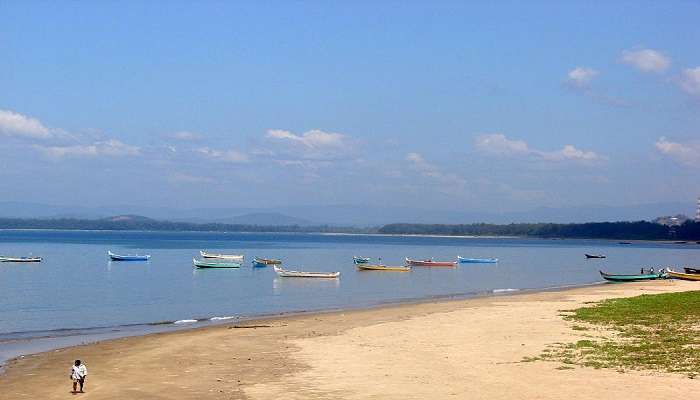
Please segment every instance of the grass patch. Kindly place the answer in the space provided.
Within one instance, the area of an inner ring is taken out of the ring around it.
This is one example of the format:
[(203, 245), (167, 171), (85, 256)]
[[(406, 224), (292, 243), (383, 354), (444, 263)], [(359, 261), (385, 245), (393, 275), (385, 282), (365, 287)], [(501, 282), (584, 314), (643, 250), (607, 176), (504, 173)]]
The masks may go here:
[[(630, 298), (605, 300), (591, 306), (568, 311), (564, 318), (575, 322), (601, 326), (612, 333), (601, 339), (595, 340), (580, 340), (576, 343), (562, 344), (554, 344), (541, 355), (541, 359), (558, 361), (566, 365), (576, 364), (596, 368), (614, 368), (620, 371), (638, 369), (683, 373), (694, 379), (700, 372), (700, 291), (644, 295)], [(590, 329), (584, 326), (572, 325), (574, 330), (580, 331)]]

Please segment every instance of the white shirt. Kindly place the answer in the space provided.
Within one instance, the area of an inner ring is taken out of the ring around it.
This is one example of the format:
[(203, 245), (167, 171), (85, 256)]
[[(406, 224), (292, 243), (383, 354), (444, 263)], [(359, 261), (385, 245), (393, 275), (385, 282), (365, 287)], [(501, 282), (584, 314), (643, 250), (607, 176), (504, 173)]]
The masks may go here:
[(81, 364), (81, 365), (76, 367), (75, 365), (72, 366), (71, 371), (71, 378), (76, 380), (84, 378), (87, 374), (87, 369), (85, 365)]

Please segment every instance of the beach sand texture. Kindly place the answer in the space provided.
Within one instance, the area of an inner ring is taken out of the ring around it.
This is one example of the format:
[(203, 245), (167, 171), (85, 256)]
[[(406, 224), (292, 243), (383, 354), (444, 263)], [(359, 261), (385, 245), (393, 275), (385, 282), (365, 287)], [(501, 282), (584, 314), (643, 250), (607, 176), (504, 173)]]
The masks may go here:
[[(583, 335), (560, 317), (560, 310), (578, 307), (589, 301), (643, 294), (700, 289), (700, 282), (668, 281), (602, 285), (568, 290), (394, 306), (365, 310), (313, 314), (260, 320), (236, 324), (243, 327), (221, 326), (178, 332), (115, 340), (28, 356), (11, 362), (0, 380), (0, 399), (323, 399), (658, 399), (689, 398), (700, 392), (700, 382), (683, 376), (645, 371), (618, 372), (614, 370), (577, 367), (561, 371), (557, 362), (521, 362), (524, 357), (538, 356), (550, 343), (576, 341)], [(85, 360), (90, 372), (85, 393), (73, 397), (70, 393), (69, 368), (75, 357)]]

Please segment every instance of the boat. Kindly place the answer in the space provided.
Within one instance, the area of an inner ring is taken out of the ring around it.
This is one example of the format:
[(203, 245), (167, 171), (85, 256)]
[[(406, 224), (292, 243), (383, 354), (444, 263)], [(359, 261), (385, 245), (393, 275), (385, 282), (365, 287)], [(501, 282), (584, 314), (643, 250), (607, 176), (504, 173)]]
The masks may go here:
[(208, 253), (204, 251), (200, 251), (200, 255), (204, 258), (221, 259), (240, 261), (242, 262), (244, 259), (244, 255), (230, 255), (224, 254)]
[(198, 260), (193, 258), (193, 265), (198, 268), (240, 268), (242, 264), (235, 262), (213, 262)]
[(618, 244), (627, 245), (631, 245), (632, 243), (633, 242), (625, 241), (622, 241), (618, 242)]
[(283, 262), (282, 261), (278, 259), (271, 259), (256, 257), (254, 257), (253, 262), (252, 260), (253, 266), (260, 267), (264, 267), (270, 265), (279, 265)]
[(666, 272), (669, 277), (679, 279), (696, 281), (700, 281), (700, 274), (692, 273), (683, 273), (674, 271), (670, 269), (669, 268)]
[(286, 270), (276, 265), (272, 266), (279, 277), (288, 277), (311, 278), (337, 278), (340, 276), (340, 272), (312, 272), (302, 271)]
[(460, 256), (458, 256), (458, 259), (459, 263), (496, 263), (498, 262), (498, 258), (468, 258)]
[(26, 257), (16, 257), (4, 256), (0, 256), (0, 262), (41, 262), (43, 258), (39, 257), (32, 256)]
[(659, 272), (644, 274), (637, 274), (623, 275), (609, 274), (602, 271), (598, 271), (604, 280), (615, 282), (628, 282), (649, 280), (653, 280), (660, 279), (665, 277), (665, 273), (663, 271)]
[(690, 274), (700, 274), (700, 268), (686, 267), (684, 267), (684, 269), (685, 273)]
[(586, 252), (585, 257), (588, 259), (602, 259), (606, 258), (606, 256), (601, 254), (587, 254)]
[(111, 260), (116, 261), (147, 261), (149, 260), (151, 256), (149, 255), (136, 255), (134, 254), (120, 255), (113, 253), (110, 251), (108, 251), (108, 254)]
[(453, 262), (433, 261), (432, 259), (420, 260), (414, 260), (407, 258), (405, 260), (407, 266), (412, 266), (435, 267), (455, 267), (458, 262)]
[(676, 244), (686, 244), (689, 242), (685, 241), (676, 241), (672, 243)]
[(367, 257), (363, 257), (353, 256), (353, 262), (356, 264), (366, 264), (370, 262), (371, 258)]
[(359, 270), (370, 271), (380, 271), (403, 272), (407, 272), (411, 270), (411, 266), (389, 266), (378, 264), (380, 265), (364, 264), (358, 264), (357, 267)]

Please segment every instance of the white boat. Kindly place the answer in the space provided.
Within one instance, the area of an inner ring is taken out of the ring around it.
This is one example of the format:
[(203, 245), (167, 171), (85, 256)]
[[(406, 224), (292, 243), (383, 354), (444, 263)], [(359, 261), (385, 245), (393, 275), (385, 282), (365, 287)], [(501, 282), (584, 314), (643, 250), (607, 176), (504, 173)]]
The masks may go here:
[(223, 259), (228, 260), (241, 261), (241, 263), (244, 259), (244, 255), (230, 255), (224, 254), (208, 253), (204, 251), (200, 251), (200, 255), (204, 258)]
[(310, 272), (302, 271), (286, 270), (274, 264), (274, 269), (278, 276), (283, 277), (288, 277), (311, 278), (337, 278), (340, 276), (340, 272)]
[(43, 258), (39, 257), (32, 256), (26, 257), (18, 257), (4, 256), (0, 256), (0, 262), (41, 262)]

